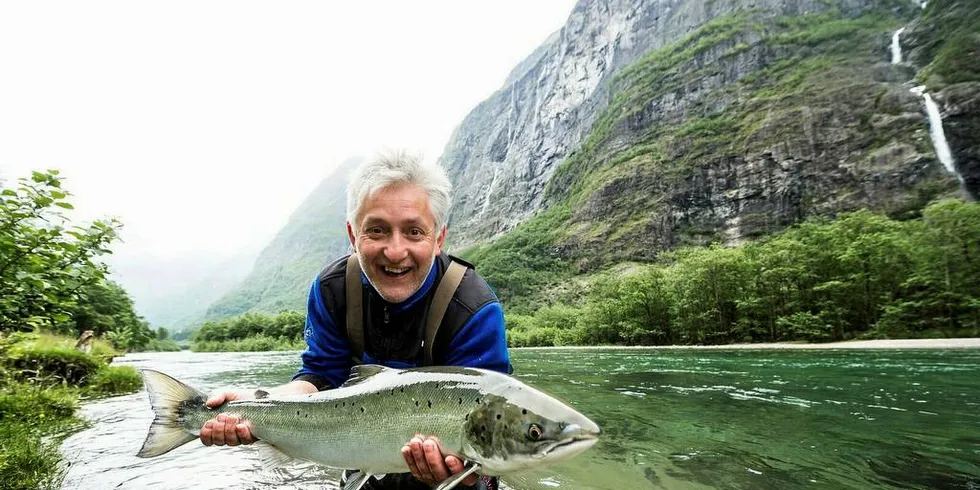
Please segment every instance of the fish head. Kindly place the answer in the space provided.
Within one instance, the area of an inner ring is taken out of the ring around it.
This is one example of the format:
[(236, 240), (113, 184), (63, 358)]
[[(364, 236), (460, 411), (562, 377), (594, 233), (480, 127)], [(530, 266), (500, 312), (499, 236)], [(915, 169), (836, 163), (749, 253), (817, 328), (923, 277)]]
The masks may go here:
[(485, 395), (478, 405), (468, 416), (463, 431), (464, 455), (482, 466), (481, 473), (496, 476), (547, 465), (566, 460), (584, 451), (596, 443), (601, 429), (594, 422), (560, 400), (521, 383), (511, 383), (506, 388)]

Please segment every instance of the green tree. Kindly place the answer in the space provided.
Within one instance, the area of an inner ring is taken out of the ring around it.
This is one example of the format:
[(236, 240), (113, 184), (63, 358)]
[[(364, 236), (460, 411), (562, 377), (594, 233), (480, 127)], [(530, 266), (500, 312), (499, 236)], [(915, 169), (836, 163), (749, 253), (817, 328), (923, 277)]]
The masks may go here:
[(73, 208), (66, 199), (70, 194), (61, 188), (61, 181), (56, 170), (33, 172), (30, 178), (21, 178), (17, 187), (0, 189), (0, 331), (18, 330), (27, 331), (42, 327), (56, 330), (70, 327), (70, 314), (85, 287), (99, 282), (106, 275), (106, 265), (96, 261), (97, 257), (110, 252), (107, 246), (117, 238), (120, 225), (115, 220), (95, 221), (86, 227), (72, 226), (62, 212)]
[[(117, 348), (129, 351), (136, 351), (145, 349), (151, 340), (159, 337), (160, 333), (152, 330), (147, 322), (136, 314), (132, 300), (121, 286), (111, 281), (105, 281), (89, 285), (82, 289), (77, 305), (71, 312), (77, 331), (91, 330), (98, 336), (104, 335)], [(161, 340), (166, 337), (166, 330), (161, 328), (164, 336)]]
[(901, 299), (887, 306), (877, 331), (886, 336), (902, 336), (930, 330), (939, 330), (948, 336), (959, 335), (980, 335), (980, 204), (948, 200), (930, 206), (924, 211), (921, 223), (909, 224), (910, 249), (915, 251), (913, 269), (901, 286)]
[(744, 287), (754, 270), (742, 249), (714, 246), (706, 248), (682, 250), (673, 255), (677, 261), (672, 267), (672, 273), (675, 279), (672, 284), (672, 296), (675, 300), (673, 307), (681, 338), (688, 343), (716, 344), (742, 340), (744, 333), (739, 330), (744, 326), (738, 320), (738, 304), (744, 293)]

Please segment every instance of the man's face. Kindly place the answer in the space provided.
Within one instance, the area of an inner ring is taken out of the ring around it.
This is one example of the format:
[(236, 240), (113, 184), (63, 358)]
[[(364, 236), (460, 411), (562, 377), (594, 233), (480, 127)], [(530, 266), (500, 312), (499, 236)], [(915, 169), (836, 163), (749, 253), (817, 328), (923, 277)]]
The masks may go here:
[(420, 288), (430, 270), (435, 257), (440, 254), (445, 237), (445, 229), (437, 230), (427, 194), (417, 185), (398, 184), (378, 190), (364, 201), (355, 226), (347, 222), (349, 238), (359, 257), (362, 269), (373, 286), (386, 301), (394, 303), (405, 301)]

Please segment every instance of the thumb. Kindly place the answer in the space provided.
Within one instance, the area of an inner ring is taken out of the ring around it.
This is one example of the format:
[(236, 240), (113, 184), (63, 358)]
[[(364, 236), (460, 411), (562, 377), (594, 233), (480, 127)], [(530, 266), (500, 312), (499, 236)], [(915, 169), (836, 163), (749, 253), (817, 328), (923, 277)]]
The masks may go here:
[(205, 405), (212, 408), (220, 405), (224, 403), (226, 397), (226, 393), (222, 392), (218, 392), (220, 393), (215, 393), (210, 395), (208, 399), (206, 400)]
[(209, 407), (213, 408), (227, 402), (228, 402), (245, 398), (240, 393), (230, 390), (221, 391), (212, 393), (206, 401), (205, 404)]
[[(465, 467), (464, 463), (457, 457), (451, 455), (446, 457), (445, 458), (445, 462), (450, 473), (454, 475), (464, 471)], [(478, 476), (475, 472), (462, 481), (462, 485), (468, 486), (472, 486), (476, 484)]]

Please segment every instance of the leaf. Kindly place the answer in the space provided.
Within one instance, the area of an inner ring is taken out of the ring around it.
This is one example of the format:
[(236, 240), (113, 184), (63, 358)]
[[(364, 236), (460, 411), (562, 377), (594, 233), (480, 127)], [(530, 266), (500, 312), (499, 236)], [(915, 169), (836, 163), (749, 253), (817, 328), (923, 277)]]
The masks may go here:
[(69, 203), (65, 202), (55, 202), (54, 204), (59, 207), (70, 210), (75, 208)]

